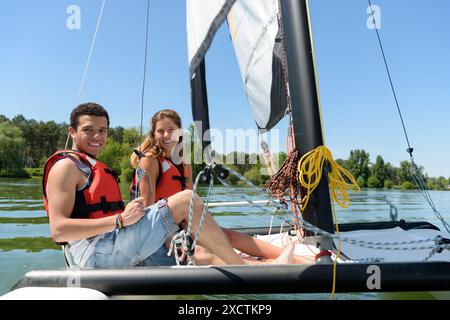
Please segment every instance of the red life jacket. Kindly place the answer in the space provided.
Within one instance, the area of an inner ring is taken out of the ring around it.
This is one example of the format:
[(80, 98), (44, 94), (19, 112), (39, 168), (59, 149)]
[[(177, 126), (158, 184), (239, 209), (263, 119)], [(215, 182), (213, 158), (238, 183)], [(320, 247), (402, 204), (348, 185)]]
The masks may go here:
[[(46, 190), (46, 186), (49, 173), (54, 164), (61, 159), (68, 158), (72, 160), (82, 172), (88, 174), (88, 180), (84, 187), (76, 192), (74, 207), (71, 214), (71, 218), (86, 218), (95, 219), (113, 215), (123, 212), (124, 206), (121, 193), (118, 182), (118, 176), (116, 172), (97, 159), (81, 152), (69, 150), (56, 151), (57, 152), (48, 159), (44, 168), (43, 187), (44, 203), (48, 215), (49, 213), (48, 202)], [(71, 154), (77, 154), (83, 161), (81, 161)]]
[[(184, 165), (182, 170), (177, 166), (170, 160), (166, 158), (162, 157), (158, 157), (159, 169), (159, 175), (155, 184), (156, 186), (155, 201), (168, 197), (187, 188), (188, 175), (186, 167)], [(136, 198), (139, 191), (139, 187), (137, 184), (135, 171), (133, 171), (133, 176), (130, 188), (130, 201)]]

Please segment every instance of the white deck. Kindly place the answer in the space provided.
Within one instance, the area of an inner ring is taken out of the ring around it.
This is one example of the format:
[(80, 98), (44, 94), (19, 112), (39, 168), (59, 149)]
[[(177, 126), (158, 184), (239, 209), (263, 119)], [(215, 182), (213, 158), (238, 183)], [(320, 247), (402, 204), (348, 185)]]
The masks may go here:
[[(377, 249), (369, 248), (341, 241), (341, 252), (350, 259), (345, 262), (357, 262), (362, 259), (378, 259), (382, 262), (422, 262), (430, 253), (432, 249), (412, 250), (395, 250)], [(362, 230), (346, 232), (341, 232), (340, 236), (358, 241), (359, 240), (367, 242), (393, 242), (414, 241), (433, 238), (440, 235), (446, 238), (450, 238), (449, 234), (435, 230), (429, 229), (414, 229), (406, 231), (398, 227), (390, 229), (374, 230)], [(267, 236), (258, 235), (257, 237), (279, 247), (283, 247), (285, 243), (287, 233), (283, 233)], [(295, 254), (305, 256), (309, 256), (313, 258), (319, 251), (316, 247), (296, 243), (295, 248)], [(444, 250), (443, 252), (434, 254), (429, 261), (450, 261), (450, 250)], [(433, 246), (434, 242), (426, 242), (408, 245), (394, 246), (400, 248), (424, 247)], [(292, 241), (297, 241), (296, 236), (291, 236)], [(338, 248), (338, 239), (334, 241), (336, 248)], [(340, 258), (338, 262), (343, 262)]]

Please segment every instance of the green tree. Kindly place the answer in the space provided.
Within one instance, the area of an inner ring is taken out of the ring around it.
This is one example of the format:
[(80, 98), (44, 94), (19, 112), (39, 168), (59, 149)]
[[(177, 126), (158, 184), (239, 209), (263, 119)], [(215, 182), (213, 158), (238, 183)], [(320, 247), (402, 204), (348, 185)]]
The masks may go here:
[(392, 189), (394, 185), (392, 181), (387, 179), (384, 182), (384, 188), (388, 189)]
[[(380, 155), (378, 155), (375, 162), (370, 169), (371, 172), (371, 176), (375, 177), (378, 182), (376, 188), (384, 186), (384, 182), (387, 178), (386, 167), (385, 163), (383, 159)], [(368, 180), (369, 188), (370, 186), (369, 182)], [(372, 181), (374, 181), (373, 178)]]
[(9, 122), (10, 120), (5, 116), (0, 114), (0, 123), (5, 122)]
[(122, 145), (119, 143), (113, 140), (109, 140), (104, 148), (98, 158), (107, 165), (114, 170), (120, 175), (121, 173), (121, 166), (122, 160), (125, 155), (124, 149)]
[(28, 176), (24, 170), (23, 154), (25, 150), (25, 143), (20, 129), (11, 123), (7, 122), (2, 122), (0, 125), (0, 176), (19, 176), (26, 177)]
[(399, 181), (403, 186), (403, 182), (409, 182), (412, 184), (414, 184), (414, 180), (411, 174), (411, 165), (409, 161), (401, 161), (400, 163), (400, 167), (398, 173)]
[(448, 184), (447, 179), (442, 176), (435, 178), (433, 177), (428, 179), (427, 184), (427, 188), (431, 190), (447, 190), (448, 188)]
[(385, 175), (386, 173), (385, 179), (387, 179), (391, 181), (394, 185), (398, 185), (399, 183), (399, 179), (398, 174), (399, 168), (394, 167), (391, 163), (390, 164), (389, 162), (385, 164)]
[(244, 174), (244, 177), (251, 181), (254, 184), (258, 186), (263, 184), (261, 178), (260, 167), (256, 166), (253, 167), (253, 168), (248, 171), (247, 170)]
[(111, 139), (119, 143), (123, 143), (124, 137), (124, 133), (125, 129), (123, 127), (119, 126), (117, 127), (108, 129), (108, 139)]
[(65, 139), (61, 137), (67, 135), (62, 132), (67, 133), (65, 126), (57, 124), (53, 121), (44, 122), (42, 121), (38, 122), (34, 119), (28, 120), (23, 117), (23, 115), (17, 115), (12, 120), (13, 124), (20, 128), (26, 145), (26, 148), (23, 161), (30, 167), (37, 167), (42, 166), (47, 158), (57, 150), (64, 148)]
[(47, 122), (40, 122), (38, 125), (38, 134), (42, 142), (41, 149), (40, 147), (41, 152), (40, 156), (47, 158), (62, 147), (58, 144), (60, 137), (60, 130), (61, 126), (57, 124), (53, 121), (49, 121)]
[(414, 188), (414, 186), (410, 181), (406, 181), (401, 184), (401, 189), (410, 190)]
[(24, 125), (27, 121), (23, 115), (21, 114), (15, 116), (14, 117), (11, 121), (14, 125), (20, 128), (20, 127)]
[(438, 183), (441, 188), (441, 190), (446, 190), (448, 187), (448, 183), (446, 178), (442, 176), (441, 176), (437, 178)]
[(123, 139), (122, 143), (125, 143), (130, 145), (134, 148), (139, 147), (140, 143), (144, 141), (146, 135), (144, 134), (141, 141), (140, 133), (138, 129), (133, 127), (132, 128), (128, 128), (123, 130)]
[(399, 179), (401, 184), (404, 182), (410, 182), (414, 187), (416, 184), (412, 175), (412, 173), (413, 173), (424, 181), (427, 181), (427, 177), (423, 174), (424, 170), (425, 169), (421, 166), (417, 167), (415, 170), (411, 170), (412, 168), (412, 164), (408, 161), (401, 161), (400, 163), (400, 167), (398, 173)]
[(367, 186), (370, 188), (381, 188), (383, 185), (379, 179), (375, 176), (373, 175), (371, 176), (370, 176), (367, 182)]
[(358, 178), (358, 180), (360, 176), (366, 182), (368, 179), (370, 174), (369, 163), (369, 155), (366, 151), (362, 150), (352, 150), (350, 153), (350, 158), (349, 156), (348, 163), (349, 169), (353, 176)]
[(278, 167), (282, 167), (280, 166), (283, 164), (287, 157), (287, 154), (284, 152), (280, 152), (278, 153), (277, 153), (273, 156), (274, 160), (277, 156), (278, 158)]
[(337, 163), (344, 168), (348, 170), (350, 170), (350, 166), (348, 160), (338, 159), (335, 160), (336, 162)]
[(360, 185), (358, 186), (362, 188), (367, 186), (366, 180), (361, 176), (360, 175), (357, 179), (357, 184)]

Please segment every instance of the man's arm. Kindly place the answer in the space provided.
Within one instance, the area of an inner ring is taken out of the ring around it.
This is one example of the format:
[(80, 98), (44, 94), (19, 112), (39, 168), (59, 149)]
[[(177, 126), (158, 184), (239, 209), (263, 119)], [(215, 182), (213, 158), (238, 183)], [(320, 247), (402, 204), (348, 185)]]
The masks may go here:
[[(70, 159), (64, 159), (57, 162), (50, 171), (47, 184), (47, 192), (49, 211), (49, 218), (51, 235), (54, 241), (59, 242), (64, 242), (89, 238), (114, 229), (116, 217), (112, 216), (98, 219), (74, 219), (70, 218), (74, 206), (77, 187), (83, 184), (85, 177)], [(125, 225), (130, 225), (136, 222), (143, 216), (142, 199), (138, 199), (129, 203), (122, 214)]]

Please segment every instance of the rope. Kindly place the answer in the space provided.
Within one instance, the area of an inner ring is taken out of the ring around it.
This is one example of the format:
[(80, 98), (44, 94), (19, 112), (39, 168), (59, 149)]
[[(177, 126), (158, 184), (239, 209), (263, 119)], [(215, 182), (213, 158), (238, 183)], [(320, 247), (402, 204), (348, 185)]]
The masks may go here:
[[(414, 245), (423, 243), (432, 242), (436, 243), (437, 240), (441, 240), (442, 237), (438, 235), (437, 237), (417, 240), (396, 242), (377, 242), (357, 240), (345, 237), (340, 237), (341, 240), (348, 243), (359, 246), (372, 249), (386, 250), (399, 251), (406, 251), (425, 250), (432, 249), (436, 247), (436, 245), (430, 246), (423, 246), (407, 247), (407, 245)], [(308, 230), (312, 232), (316, 235), (324, 235), (334, 239), (338, 238), (339, 239), (337, 235), (329, 233), (311, 224), (305, 220), (303, 220), (303, 227)]]
[[(79, 90), (76, 100), (75, 105), (78, 105), (84, 86), (85, 79), (87, 74), (95, 44), (102, 17), (104, 8), (106, 1), (107, 0), (103, 0), (102, 3), (101, 8), (97, 22), (97, 23), (90, 49), (87, 61), (85, 65), (83, 74), (82, 79)], [(69, 140), (70, 134), (68, 133), (65, 145), (65, 150), (67, 149)]]
[(298, 176), (296, 173), (296, 169), (298, 162), (299, 158), (299, 154), (297, 150), (293, 148), (292, 152), (287, 155), (286, 159), (276, 174), (271, 177), (266, 183), (263, 190), (268, 190), (269, 194), (273, 197), (281, 199), (288, 195), (287, 193), (292, 187), (293, 191), (290, 196), (292, 202), (294, 200), (291, 196), (299, 194), (299, 189)]
[[(180, 261), (183, 261), (189, 249), (187, 245), (188, 239), (187, 240), (187, 235), (184, 229), (178, 233), (173, 236), (170, 245), (170, 247), (167, 254), (169, 257), (174, 251), (175, 260), (178, 266), (180, 265)], [(181, 258), (178, 253), (178, 252), (178, 248), (183, 248)]]
[[(349, 206), (350, 202), (347, 189), (351, 189), (355, 191), (360, 191), (359, 187), (351, 173), (336, 162), (335, 162), (329, 149), (324, 146), (320, 146), (315, 149), (305, 154), (300, 160), (298, 164), (299, 180), (301, 186), (306, 189), (306, 193), (302, 199), (300, 206), (302, 213), (307, 206), (310, 197), (312, 193), (320, 183), (324, 169), (326, 173), (329, 183), (332, 200), (342, 208), (346, 208)], [(341, 201), (339, 198), (339, 193), (341, 197)]]
[(197, 187), (199, 183), (200, 179), (204, 173), (203, 169), (197, 176), (194, 183), (193, 187), (192, 194), (189, 205), (188, 225), (186, 235), (183, 239), (184, 248), (187, 255), (187, 260), (188, 265), (195, 265), (194, 257), (192, 255), (195, 249), (196, 244), (199, 238), (200, 233), (203, 225), (204, 219), (207, 213), (207, 209), (210, 197), (210, 193), (213, 187), (214, 179), (211, 177), (206, 201), (203, 205), (203, 209), (202, 213), (195, 237), (194, 241), (191, 244), (192, 224), (193, 217), (194, 211), (194, 200), (196, 192)]
[[(272, 210), (269, 209), (264, 205), (257, 203), (254, 202), (246, 197), (245, 194), (241, 191), (236, 194), (241, 198), (250, 204), (255, 206), (261, 208), (263, 211), (272, 213)], [(226, 181), (221, 178), (217, 176), (215, 177), (226, 187), (231, 187)], [(277, 207), (276, 209), (278, 210), (279, 208)]]
[(449, 234), (450, 232), (450, 227), (446, 220), (444, 218), (437, 209), (429, 192), (425, 182), (422, 177), (420, 170), (415, 163), (412, 154), (410, 155), (411, 159), (411, 163), (410, 172), (414, 180), (418, 186), (427, 203), (428, 203), (438, 219), (439, 219), (447, 231)]
[[(223, 164), (221, 164), (222, 167), (234, 175), (250, 187), (256, 192), (263, 195), (274, 205), (278, 208), (282, 209), (286, 209), (286, 208), (282, 203), (280, 198), (280, 202), (277, 202), (273, 199), (263, 190), (259, 188), (255, 185), (249, 180), (239, 173)], [(221, 181), (222, 180), (218, 177), (219, 181)], [(245, 200), (250, 202), (252, 202), (249, 200)]]
[[(207, 210), (210, 198), (211, 191), (213, 188), (214, 181), (212, 177), (211, 177), (209, 186), (206, 200), (203, 205), (203, 210), (202, 214), (196, 234), (194, 241), (192, 245), (192, 250), (195, 248), (196, 244), (198, 241), (201, 230), (203, 226), (204, 218), (205, 218), (207, 214)], [(195, 193), (194, 192), (193, 190), (193, 196)], [(192, 202), (192, 197), (191, 200)]]
[(333, 218), (336, 223), (335, 222), (336, 231), (336, 235), (338, 239), (338, 250), (334, 260), (333, 261), (333, 276), (332, 289), (329, 300), (333, 300), (336, 286), (337, 274), (337, 260), (339, 259), (341, 252), (341, 240), (339, 228), (339, 224), (337, 222), (337, 218), (334, 205), (333, 203), (332, 208)]

